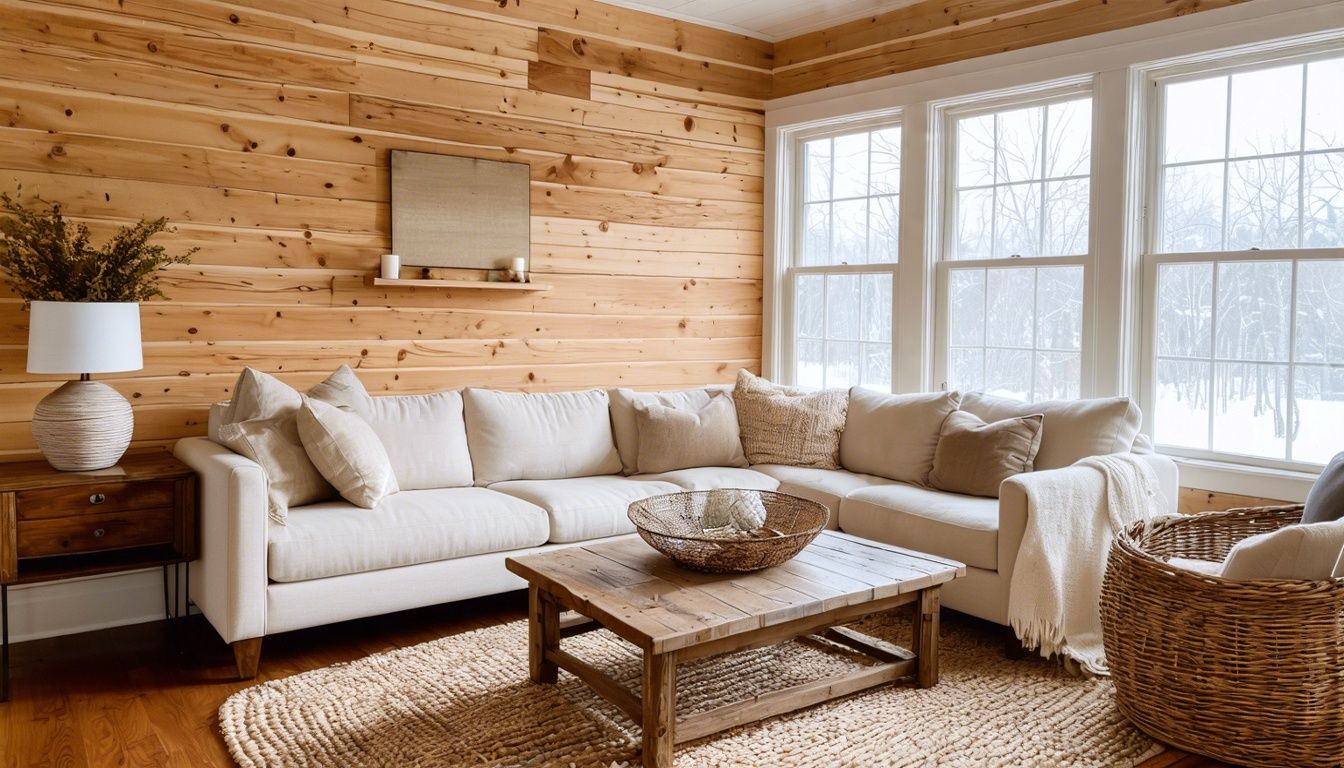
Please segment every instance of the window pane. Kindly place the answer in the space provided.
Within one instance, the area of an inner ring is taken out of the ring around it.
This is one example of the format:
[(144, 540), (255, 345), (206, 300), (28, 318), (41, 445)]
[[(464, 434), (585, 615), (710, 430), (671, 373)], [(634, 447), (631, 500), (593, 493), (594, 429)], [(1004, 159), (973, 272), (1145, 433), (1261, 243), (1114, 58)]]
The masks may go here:
[(1036, 279), (1036, 348), (1051, 350), (1081, 350), (1081, 342), (1083, 302), (1083, 269), (1079, 267), (1054, 267), (1038, 269)]
[(1344, 97), (1344, 58), (1311, 63), (1307, 67), (1307, 92), (1305, 137), (1307, 150), (1334, 148), (1344, 148)]
[(1227, 250), (1293, 248), (1298, 247), (1299, 160), (1296, 156), (1235, 161), (1228, 164), (1227, 219)]
[(1004, 346), (1030, 349), (1033, 345), (1034, 330), (1033, 325), (1035, 297), (1035, 269), (1031, 268), (1015, 269), (989, 269), (986, 280), (987, 305), (986, 316), (986, 342), (988, 346)]
[(1227, 77), (1219, 77), (1168, 84), (1164, 90), (1164, 105), (1165, 119), (1163, 135), (1163, 163), (1175, 163), (1224, 158), (1227, 104)]
[(970, 259), (993, 258), (992, 214), (994, 193), (992, 189), (978, 189), (958, 192), (956, 213), (957, 225), (957, 246), (953, 258), (962, 259)]
[(861, 276), (862, 294), (862, 316), (861, 339), (867, 341), (890, 342), (892, 322), (892, 289), (893, 279), (890, 274), (871, 274)]
[(1201, 449), (1208, 449), (1210, 363), (1158, 360), (1156, 368), (1154, 426), (1156, 443), (1168, 446)]
[(949, 315), (949, 341), (952, 346), (982, 346), (985, 342), (984, 328), (985, 306), (985, 270), (956, 269), (948, 273)]
[(859, 337), (860, 313), (860, 275), (828, 275), (826, 279), (826, 339), (857, 340)]
[(847, 341), (827, 341), (826, 346), (827, 360), (825, 382), (826, 388), (849, 387), (859, 384), (861, 348), (860, 343)]
[(830, 259), (825, 263), (836, 264), (861, 264), (867, 261), (868, 241), (867, 201), (862, 199), (835, 202), (833, 206), (834, 216), (833, 246)]
[(824, 376), (824, 351), (823, 342), (818, 340), (798, 340), (795, 345), (796, 366), (794, 379), (798, 386), (813, 388), (821, 388), (825, 385)]
[(869, 244), (868, 263), (895, 263), (898, 259), (899, 217), (899, 196), (889, 196), (869, 198)]
[(1229, 149), (1232, 157), (1257, 156), (1299, 150), (1302, 113), (1302, 65), (1294, 65), (1238, 73), (1231, 76), (1231, 120), (1229, 128)]
[[(1305, 261), (1298, 264), (1296, 308), (1296, 338), (1295, 361), (1305, 363), (1319, 363), (1344, 364), (1344, 261)], [(1334, 428), (1337, 433), (1344, 422), (1337, 422)]]
[(1047, 108), (1048, 126), (1045, 160), (1045, 177), (1052, 178), (1089, 175), (1091, 160), (1092, 107), (1091, 99), (1080, 99), (1051, 105)]
[(830, 200), (831, 168), (831, 139), (822, 139), (804, 143), (804, 180), (803, 187), (806, 201)]
[(891, 363), (891, 346), (887, 344), (864, 344), (862, 349), (863, 359), (863, 367), (861, 384), (866, 388), (889, 392), (892, 388)]
[(1041, 238), (1041, 185), (1034, 183), (1001, 186), (997, 188), (994, 211), (996, 233), (994, 245), (994, 257), (1001, 258), (1016, 256), (1028, 257), (1039, 255)]
[(1042, 142), (1044, 107), (1030, 107), (1002, 112), (997, 114), (996, 179), (997, 183), (1025, 181), (1042, 178)]
[(831, 203), (824, 203), (805, 204), (804, 209), (804, 230), (800, 263), (805, 266), (810, 266), (830, 263), (830, 246), (831, 224), (830, 219)]
[(823, 337), (824, 287), (824, 277), (820, 275), (800, 275), (797, 279), (796, 312), (797, 317), (796, 332), (798, 336), (817, 339)]
[(1031, 400), (1036, 401), (1059, 399), (1075, 399), (1079, 397), (1079, 389), (1081, 378), (1081, 357), (1080, 353), (1056, 352), (1038, 352), (1035, 357), (1036, 365), (1036, 378)]
[[(1306, 205), (1303, 246), (1311, 248), (1327, 248), (1344, 247), (1344, 151), (1306, 157), (1305, 200)], [(1339, 102), (1344, 105), (1344, 96)]]
[(967, 392), (984, 390), (984, 350), (978, 347), (965, 349), (951, 349), (949, 357), (949, 389)]
[(989, 115), (960, 119), (957, 123), (957, 187), (969, 187), (990, 185), (995, 182), (994, 165), (994, 115)]
[(1213, 263), (1196, 264), (1163, 264), (1158, 268), (1158, 289), (1156, 339), (1157, 354), (1163, 356), (1194, 357), (1208, 358), (1210, 354), (1213, 288)]
[(1032, 392), (1033, 354), (1030, 350), (1000, 349), (985, 349), (986, 377), (984, 391), (997, 396), (1021, 400), (1030, 399)]
[(1293, 460), (1319, 464), (1326, 463), (1341, 450), (1340, 425), (1344, 423), (1344, 367), (1298, 367), (1294, 374), (1297, 412), (1295, 426), (1296, 432), (1292, 445)]
[(1162, 222), (1161, 249), (1165, 252), (1197, 252), (1221, 249), (1222, 244), (1223, 180), (1223, 163), (1183, 166), (1165, 169), (1162, 197)]
[(1286, 424), (1288, 400), (1286, 366), (1233, 363), (1216, 363), (1213, 390), (1214, 415), (1213, 428), (1213, 448), (1218, 451), (1243, 455), (1282, 459), (1286, 457)]
[(1090, 181), (1086, 179), (1045, 183), (1045, 240), (1042, 256), (1085, 255), (1088, 251), (1090, 200)]
[(1287, 362), (1292, 274), (1291, 261), (1219, 263), (1218, 268), (1216, 352), (1219, 359), (1277, 362)]
[(840, 199), (866, 196), (868, 188), (868, 151), (869, 141), (867, 132), (853, 135), (834, 138), (834, 168), (833, 199)]
[(901, 127), (897, 126), (871, 133), (871, 173), (869, 194), (876, 195), (894, 194), (900, 192)]

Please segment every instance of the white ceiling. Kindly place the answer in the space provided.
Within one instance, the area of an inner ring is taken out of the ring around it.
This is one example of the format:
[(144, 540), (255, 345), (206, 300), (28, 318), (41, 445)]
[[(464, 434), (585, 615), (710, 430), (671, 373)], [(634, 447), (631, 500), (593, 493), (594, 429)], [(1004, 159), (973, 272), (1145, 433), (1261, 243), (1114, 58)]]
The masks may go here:
[(746, 34), (773, 42), (912, 4), (919, 0), (600, 0), (607, 3)]

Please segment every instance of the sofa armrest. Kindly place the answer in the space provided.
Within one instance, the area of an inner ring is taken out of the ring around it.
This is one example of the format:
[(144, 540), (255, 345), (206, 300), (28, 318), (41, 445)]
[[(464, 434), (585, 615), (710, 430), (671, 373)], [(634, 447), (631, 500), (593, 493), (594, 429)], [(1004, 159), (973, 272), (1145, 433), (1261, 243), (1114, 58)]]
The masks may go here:
[(179, 440), (174, 449), (175, 456), (197, 472), (199, 480), (199, 514), (200, 558), (193, 566), (191, 598), (227, 643), (265, 635), (267, 575), (268, 506), (265, 473), (258, 464), (207, 439), (197, 437)]
[[(999, 574), (1011, 575), (1026, 528), (1028, 503), (1026, 486), (1017, 478), (1008, 478), (1000, 487), (998, 555)], [(1179, 488), (1179, 475), (1177, 465), (1169, 457), (1151, 453), (1137, 453), (1132, 455), (1152, 468), (1158, 482), (1166, 513), (1173, 514), (1177, 511)], [(1060, 483), (1096, 482), (1099, 474), (1090, 468), (1075, 466), (1030, 473), (1036, 481), (1058, 479)]]

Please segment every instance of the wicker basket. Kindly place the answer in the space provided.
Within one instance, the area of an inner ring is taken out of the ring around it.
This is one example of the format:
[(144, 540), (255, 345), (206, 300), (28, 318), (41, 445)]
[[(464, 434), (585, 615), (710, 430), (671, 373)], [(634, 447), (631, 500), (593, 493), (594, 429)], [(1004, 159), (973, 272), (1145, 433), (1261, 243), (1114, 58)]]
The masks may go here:
[(1184, 750), (1248, 766), (1344, 766), (1344, 581), (1232, 581), (1175, 568), (1163, 562), (1170, 557), (1222, 560), (1236, 542), (1250, 535), (1272, 531), (1301, 520), (1302, 506), (1237, 509), (1140, 523), (1115, 538), (1103, 587), (1102, 612), (1105, 648), (1120, 710), (1148, 735)]
[(660, 552), (688, 568), (713, 573), (733, 573), (754, 571), (783, 563), (797, 554), (815, 538), (826, 524), (829, 514), (826, 507), (816, 502), (781, 493), (764, 491), (742, 491), (759, 494), (767, 514), (765, 527), (779, 534), (760, 538), (724, 538), (706, 533), (701, 522), (711, 490), (658, 495), (634, 502), (628, 507), (628, 515), (643, 539)]

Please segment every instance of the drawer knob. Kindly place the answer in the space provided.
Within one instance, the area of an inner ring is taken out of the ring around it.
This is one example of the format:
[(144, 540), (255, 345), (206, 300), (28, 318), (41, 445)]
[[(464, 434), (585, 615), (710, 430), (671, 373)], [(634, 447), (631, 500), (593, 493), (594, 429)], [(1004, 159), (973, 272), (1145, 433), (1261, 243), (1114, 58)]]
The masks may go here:
[(93, 536), (96, 538), (102, 538), (105, 534), (105, 528), (98, 528), (93, 531)]
[(89, 496), (89, 500), (90, 504), (97, 505), (104, 503), (106, 500), (106, 496), (101, 493), (94, 493)]

